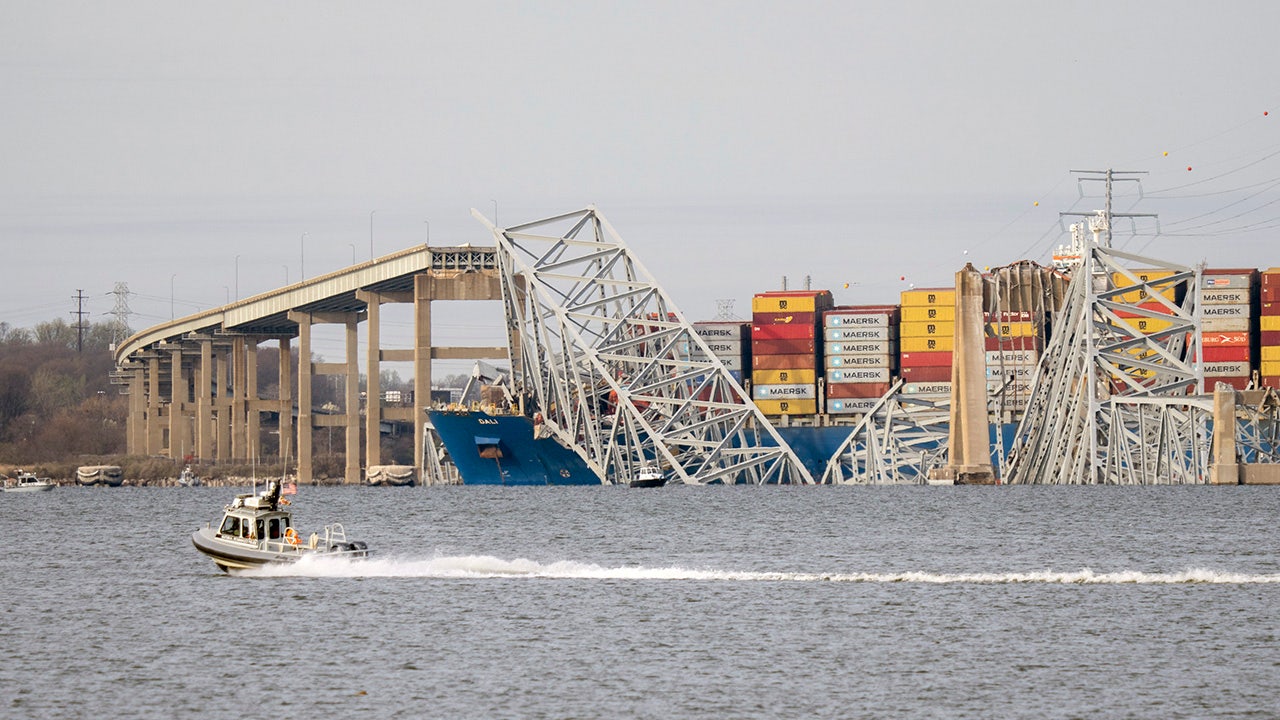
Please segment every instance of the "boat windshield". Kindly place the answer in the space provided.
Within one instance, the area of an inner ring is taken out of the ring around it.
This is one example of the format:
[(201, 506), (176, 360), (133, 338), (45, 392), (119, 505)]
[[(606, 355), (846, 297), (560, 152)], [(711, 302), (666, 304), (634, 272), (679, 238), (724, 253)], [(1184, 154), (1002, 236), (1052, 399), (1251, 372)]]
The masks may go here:
[(229, 515), (225, 517), (222, 527), (220, 529), (220, 534), (232, 536), (238, 536), (240, 533), (240, 519), (235, 516)]

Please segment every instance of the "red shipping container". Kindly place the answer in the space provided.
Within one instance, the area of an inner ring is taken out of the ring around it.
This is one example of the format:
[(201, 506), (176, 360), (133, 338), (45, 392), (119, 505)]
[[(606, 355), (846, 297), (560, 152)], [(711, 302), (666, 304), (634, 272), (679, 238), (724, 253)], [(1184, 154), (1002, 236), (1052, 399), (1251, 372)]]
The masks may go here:
[(1246, 376), (1241, 376), (1237, 377), (1205, 377), (1205, 391), (1210, 393), (1214, 391), (1214, 386), (1218, 383), (1225, 383), (1237, 390), (1242, 390), (1246, 389), (1250, 381), (1250, 377)]
[(1207, 348), (1212, 347), (1248, 347), (1250, 343), (1249, 332), (1202, 332), (1202, 345)]
[[(1168, 315), (1172, 314), (1171, 310), (1161, 303), (1157, 301), (1151, 301), (1137, 305), (1143, 309), (1162, 314)], [(1147, 315), (1121, 310), (1114, 310), (1117, 316), (1123, 318), (1135, 318), (1148, 317)]]
[[(1260, 291), (1260, 297), (1263, 302), (1272, 303), (1280, 302), (1280, 285), (1275, 285), (1275, 284), (1268, 286), (1264, 284)], [(1263, 277), (1267, 277), (1265, 274)]]
[(752, 338), (752, 355), (766, 355), (771, 354), (778, 355), (815, 354), (815, 339), (775, 339), (769, 340)]
[(1038, 337), (1025, 336), (1023, 337), (984, 337), (985, 350), (989, 351), (1000, 350), (1043, 350), (1043, 341)]
[(1248, 362), (1250, 358), (1249, 346), (1222, 347), (1217, 347), (1205, 346), (1202, 351), (1205, 362)]
[(1269, 387), (1275, 389), (1280, 389), (1280, 376), (1262, 376), (1260, 380), (1262, 387)]
[(1280, 301), (1267, 301), (1266, 297), (1260, 307), (1260, 316), (1273, 316), (1280, 315)]
[(1280, 346), (1280, 331), (1261, 331), (1259, 335), (1260, 345), (1268, 347)]
[(752, 358), (753, 369), (760, 370), (817, 369), (817, 355), (811, 354), (755, 354)]
[(849, 313), (862, 314), (896, 314), (900, 312), (900, 305), (846, 305), (844, 306), (837, 306), (826, 311), (829, 314)]
[(831, 383), (826, 386), (826, 397), (830, 399), (844, 399), (879, 398), (888, 392), (891, 387), (891, 383), (872, 383), (842, 382), (840, 383)]
[(767, 325), (753, 324), (752, 331), (753, 342), (759, 340), (808, 340), (811, 344), (818, 335), (818, 329), (813, 323), (808, 324), (786, 325), (787, 324)]
[(920, 366), (922, 367), (904, 367), (900, 369), (900, 374), (903, 380), (907, 382), (950, 382), (952, 378), (952, 369), (950, 366), (944, 367), (940, 367)]
[(813, 312), (760, 312), (753, 314), (753, 325), (763, 326), (768, 325), (809, 325), (816, 326), (819, 318), (818, 314)]
[(952, 364), (953, 357), (953, 353), (949, 351), (942, 352), (919, 352), (901, 353), (900, 358), (900, 366), (904, 367), (908, 366), (915, 367), (939, 367), (944, 366), (949, 368)]

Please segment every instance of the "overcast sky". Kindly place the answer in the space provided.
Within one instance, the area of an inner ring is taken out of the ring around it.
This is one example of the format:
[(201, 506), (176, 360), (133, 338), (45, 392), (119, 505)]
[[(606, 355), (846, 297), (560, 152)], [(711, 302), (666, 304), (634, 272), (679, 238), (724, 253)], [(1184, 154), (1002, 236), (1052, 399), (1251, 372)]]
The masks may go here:
[[(1131, 238), (1129, 248), (1176, 261), (1223, 267), (1280, 265), (1280, 188), (1280, 117), (1279, 4), (1182, 2), (796, 3), (52, 2), (0, 2), (0, 233), (6, 273), (0, 289), (0, 320), (20, 327), (71, 314), (76, 289), (85, 290), (91, 322), (107, 319), (116, 282), (128, 283), (135, 330), (295, 281), (417, 244), (490, 244), (472, 207), (508, 226), (596, 204), (690, 318), (710, 319), (728, 298), (747, 317), (752, 293), (805, 282), (833, 290), (841, 303), (892, 303), (906, 286), (947, 284), (967, 259), (982, 267), (1048, 257), (1061, 235), (1057, 213), (1101, 207), (1096, 197), (1081, 198), (1073, 169), (1147, 170), (1138, 211), (1159, 212), (1165, 236)], [(484, 331), (447, 327), (462, 340), (497, 332), (496, 316)], [(340, 356), (337, 342), (317, 352)]]

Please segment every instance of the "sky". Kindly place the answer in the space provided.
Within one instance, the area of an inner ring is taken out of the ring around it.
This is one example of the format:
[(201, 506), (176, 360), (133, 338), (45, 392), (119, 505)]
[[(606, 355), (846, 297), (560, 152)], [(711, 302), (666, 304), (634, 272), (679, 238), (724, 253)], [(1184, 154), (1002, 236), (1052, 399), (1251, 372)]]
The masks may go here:
[[(472, 207), (506, 227), (596, 205), (690, 320), (749, 316), (751, 295), (783, 286), (831, 289), (841, 304), (894, 302), (904, 288), (948, 285), (966, 261), (981, 267), (1048, 258), (1067, 233), (1058, 213), (1101, 208), (1098, 183), (1080, 182), (1072, 170), (1142, 170), (1141, 183), (1119, 183), (1117, 210), (1158, 213), (1161, 219), (1116, 229), (1118, 246), (1177, 263), (1266, 268), (1280, 263), (1280, 84), (1279, 4), (1267, 2), (968, 2), (76, 2), (0, 3), (0, 241), (6, 278), (0, 289), (0, 321), (20, 328), (60, 317), (72, 323), (80, 290), (90, 322), (105, 321), (117, 306), (116, 283), (127, 283), (131, 326), (136, 330), (419, 244), (492, 244)], [(497, 305), (437, 315), (436, 336), (476, 345), (501, 343)], [(317, 338), (316, 353), (340, 357), (341, 333)], [(407, 348), (408, 316), (398, 326)]]

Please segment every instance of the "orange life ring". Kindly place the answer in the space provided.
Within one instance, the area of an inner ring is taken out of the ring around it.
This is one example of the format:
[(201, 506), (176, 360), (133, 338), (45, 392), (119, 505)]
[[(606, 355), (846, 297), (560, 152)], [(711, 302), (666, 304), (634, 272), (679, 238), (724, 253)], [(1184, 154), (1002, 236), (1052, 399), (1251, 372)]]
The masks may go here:
[(299, 543), (299, 538), (294, 528), (290, 527), (286, 529), (284, 536), (285, 540), (291, 545), (297, 546)]

